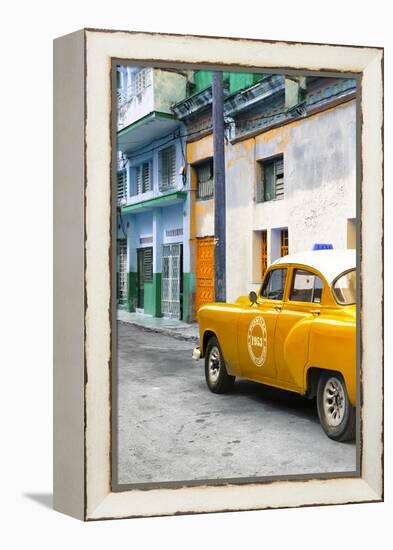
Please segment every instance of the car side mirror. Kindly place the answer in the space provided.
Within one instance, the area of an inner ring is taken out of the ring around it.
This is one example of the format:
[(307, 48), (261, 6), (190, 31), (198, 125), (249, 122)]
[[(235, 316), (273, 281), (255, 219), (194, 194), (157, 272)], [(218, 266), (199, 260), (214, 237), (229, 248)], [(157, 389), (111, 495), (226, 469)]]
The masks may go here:
[(252, 305), (256, 303), (257, 303), (257, 299), (258, 299), (257, 295), (255, 291), (251, 291), (249, 294), (249, 299)]

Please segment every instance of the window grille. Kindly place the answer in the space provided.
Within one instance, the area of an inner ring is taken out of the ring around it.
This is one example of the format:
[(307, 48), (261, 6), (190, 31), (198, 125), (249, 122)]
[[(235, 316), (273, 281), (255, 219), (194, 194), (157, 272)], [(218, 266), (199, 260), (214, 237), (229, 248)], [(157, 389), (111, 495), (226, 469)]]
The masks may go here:
[(171, 146), (161, 150), (159, 154), (160, 162), (160, 180), (159, 187), (160, 191), (165, 191), (174, 187), (176, 183), (176, 146)]
[(181, 315), (182, 280), (182, 244), (165, 244), (162, 249), (162, 280), (161, 303), (163, 316), (180, 319)]
[(166, 230), (166, 237), (171, 237), (182, 236), (183, 234), (183, 228), (178, 228), (174, 229), (170, 229)]
[(288, 255), (289, 251), (288, 240), (288, 229), (283, 229), (281, 230), (280, 241), (280, 251), (281, 257)]
[(118, 247), (117, 251), (118, 255), (118, 301), (119, 305), (125, 305), (127, 302), (128, 289), (127, 284), (127, 239), (120, 239), (117, 241)]
[(213, 165), (213, 159), (210, 159), (209, 161), (201, 163), (196, 167), (197, 177), (197, 197), (203, 199), (209, 198), (213, 197), (214, 193)]

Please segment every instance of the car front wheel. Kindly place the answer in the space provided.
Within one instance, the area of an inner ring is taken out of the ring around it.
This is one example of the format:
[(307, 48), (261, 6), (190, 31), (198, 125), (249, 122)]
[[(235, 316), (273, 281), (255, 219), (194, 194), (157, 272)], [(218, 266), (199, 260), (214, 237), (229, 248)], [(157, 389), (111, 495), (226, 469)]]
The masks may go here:
[(336, 441), (347, 441), (355, 438), (356, 418), (356, 410), (351, 404), (349, 400), (344, 380), (339, 373), (322, 373), (318, 382), (317, 395), (317, 405), (319, 420), (324, 430), (328, 437)]
[(225, 393), (231, 390), (235, 381), (235, 377), (228, 374), (226, 368), (222, 352), (216, 337), (211, 337), (207, 346), (205, 360), (205, 376), (207, 384), (210, 390), (215, 393)]

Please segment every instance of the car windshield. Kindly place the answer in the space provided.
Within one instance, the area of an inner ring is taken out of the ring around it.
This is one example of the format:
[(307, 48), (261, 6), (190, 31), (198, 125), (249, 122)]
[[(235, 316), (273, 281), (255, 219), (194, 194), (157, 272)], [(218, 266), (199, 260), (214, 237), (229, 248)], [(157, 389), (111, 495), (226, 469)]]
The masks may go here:
[(346, 305), (356, 304), (356, 269), (344, 273), (337, 278), (335, 280), (332, 286), (333, 293), (336, 300), (339, 304)]

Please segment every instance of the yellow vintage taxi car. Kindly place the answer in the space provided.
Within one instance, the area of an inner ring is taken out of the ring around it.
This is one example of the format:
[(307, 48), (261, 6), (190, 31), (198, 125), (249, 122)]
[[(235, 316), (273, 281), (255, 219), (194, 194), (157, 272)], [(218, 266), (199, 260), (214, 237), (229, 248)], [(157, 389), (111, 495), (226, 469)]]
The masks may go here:
[(194, 350), (194, 358), (204, 358), (206, 383), (212, 392), (223, 393), (232, 389), (236, 376), (301, 394), (309, 398), (316, 398), (318, 414), (323, 429), (330, 438), (337, 441), (353, 439), (355, 435), (356, 413), (356, 255), (354, 250), (316, 250), (284, 256), (273, 263), (266, 272), (259, 292), (239, 297), (234, 304), (224, 303), (213, 303), (202, 306), (198, 312), (200, 346)]

